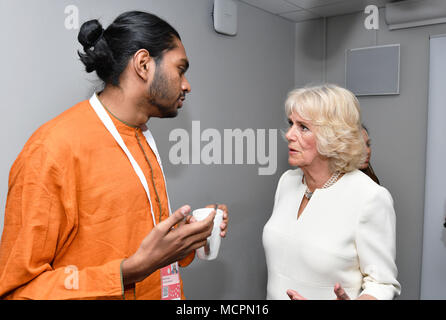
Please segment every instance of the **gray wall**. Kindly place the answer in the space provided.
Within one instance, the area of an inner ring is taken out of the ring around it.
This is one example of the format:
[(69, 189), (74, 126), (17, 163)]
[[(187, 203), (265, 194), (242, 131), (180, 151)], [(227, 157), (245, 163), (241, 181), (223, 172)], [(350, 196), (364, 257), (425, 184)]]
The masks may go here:
[[(313, 81), (326, 81), (345, 86), (345, 50), (376, 45), (401, 44), (401, 61), (400, 94), (393, 96), (360, 97), (363, 120), (368, 127), (372, 140), (372, 164), (383, 185), (390, 191), (394, 199), (397, 218), (397, 265), (399, 269), (399, 280), (402, 285), (402, 293), (399, 299), (418, 299), (420, 295), (420, 281), (423, 233), (424, 199), (425, 166), (429, 72), (429, 36), (446, 32), (446, 24), (389, 31), (384, 20), (384, 8), (380, 12), (380, 29), (377, 31), (364, 29), (365, 14), (359, 13), (334, 17), (326, 19), (326, 29), (322, 20), (300, 23), (296, 24), (296, 45), (295, 82), (297, 86)], [(312, 38), (309, 46), (305, 46), (302, 40)], [(317, 34), (320, 42), (315, 39)]]
[(224, 129), (279, 129), (285, 126), (283, 104), (286, 93), (294, 86), (294, 24), (241, 3), (239, 7), (239, 34), (233, 38), (216, 34), (213, 30), (211, 14), (213, 0), (132, 0), (128, 1), (46, 0), (6, 0), (0, 2), (0, 29), (4, 47), (0, 52), (2, 71), (0, 86), (2, 94), (1, 111), (5, 118), (1, 127), (0, 192), (1, 215), (0, 232), (3, 227), (3, 216), (7, 192), (7, 183), (10, 167), (30, 135), (41, 125), (74, 104), (89, 97), (94, 88), (99, 88), (100, 84), (93, 75), (86, 75), (75, 53), (80, 47), (76, 39), (78, 30), (68, 30), (64, 27), (65, 7), (72, 4), (78, 6), (81, 22), (98, 17), (106, 27), (120, 12), (136, 9), (150, 11), (166, 19), (180, 32), (192, 66), (187, 74), (193, 91), (177, 118), (168, 120), (154, 119), (150, 124), (163, 160), (173, 209), (186, 203), (196, 208), (218, 201), (228, 205), (230, 213), (230, 225), (227, 238), (223, 241), (219, 258), (211, 262), (194, 261), (192, 265), (182, 271), (186, 296), (190, 299), (264, 299), (266, 295), (266, 268), (261, 238), (262, 229), (271, 213), (276, 185), (281, 173), (287, 169), (287, 147), (278, 134), (278, 168), (274, 175), (258, 176), (258, 165), (171, 165), (168, 159), (169, 149), (175, 143), (169, 141), (169, 133), (176, 128), (183, 128), (190, 132), (192, 121), (199, 120), (202, 130), (215, 127), (222, 135)]

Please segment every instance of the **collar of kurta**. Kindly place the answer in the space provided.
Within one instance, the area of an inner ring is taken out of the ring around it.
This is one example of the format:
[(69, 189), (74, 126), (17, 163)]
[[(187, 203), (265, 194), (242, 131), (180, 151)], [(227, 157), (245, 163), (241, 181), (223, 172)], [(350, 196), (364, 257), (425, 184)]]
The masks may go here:
[[(108, 130), (125, 153), (127, 157), (132, 165), (142, 184), (145, 190), (150, 203), (151, 211), (154, 225), (156, 225), (149, 191), (147, 181), (141, 169), (133, 157), (128, 149), (109, 115), (99, 99), (97, 93), (94, 93), (89, 102), (92, 107), (106, 128)], [(147, 125), (144, 125), (144, 128), (141, 128), (146, 139), (150, 147), (154, 153), (160, 166), (166, 186), (166, 190), (168, 201), (169, 210), (169, 214), (171, 214), (171, 209), (169, 197), (167, 190), (167, 185), (164, 172), (159, 153), (157, 149), (155, 141)]]

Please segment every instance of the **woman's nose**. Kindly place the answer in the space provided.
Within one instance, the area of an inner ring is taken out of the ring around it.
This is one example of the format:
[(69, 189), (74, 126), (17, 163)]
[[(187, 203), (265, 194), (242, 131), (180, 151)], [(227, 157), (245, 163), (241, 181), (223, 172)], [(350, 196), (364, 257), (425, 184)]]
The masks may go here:
[(293, 131), (293, 127), (290, 127), (287, 131), (285, 135), (285, 137), (288, 141), (292, 141), (295, 140), (295, 133)]

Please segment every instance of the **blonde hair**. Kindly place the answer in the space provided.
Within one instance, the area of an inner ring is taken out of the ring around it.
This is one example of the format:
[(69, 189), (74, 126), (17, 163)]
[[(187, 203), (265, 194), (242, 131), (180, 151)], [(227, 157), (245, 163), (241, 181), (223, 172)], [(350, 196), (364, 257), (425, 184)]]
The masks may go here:
[(329, 158), (331, 171), (349, 172), (359, 168), (366, 158), (366, 150), (364, 141), (361, 134), (361, 122), (359, 102), (353, 93), (348, 90), (333, 84), (325, 84), (317, 86), (309, 86), (293, 90), (288, 95), (285, 105), (285, 110), (288, 117), (294, 112), (304, 119), (310, 122), (316, 129), (314, 133), (316, 137), (318, 154)]

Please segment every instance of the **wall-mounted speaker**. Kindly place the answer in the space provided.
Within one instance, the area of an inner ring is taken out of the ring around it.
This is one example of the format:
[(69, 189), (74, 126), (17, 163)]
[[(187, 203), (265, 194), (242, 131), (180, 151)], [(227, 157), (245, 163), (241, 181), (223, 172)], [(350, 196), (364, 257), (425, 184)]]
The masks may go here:
[(373, 95), (390, 95), (399, 94), (400, 64), (400, 44), (389, 45), (352, 49), (346, 51), (346, 65), (345, 69), (346, 77), (346, 88), (353, 92), (356, 96)]
[(214, 28), (216, 32), (227, 35), (231, 36), (235, 36), (237, 34), (238, 24), (238, 7), (236, 1), (232, 0), (214, 0), (213, 16), (214, 24)]

